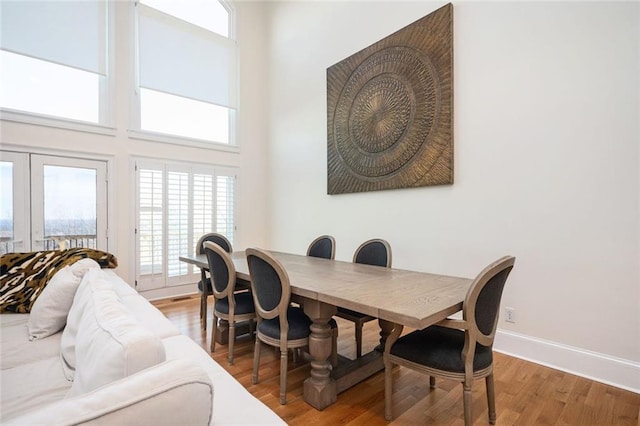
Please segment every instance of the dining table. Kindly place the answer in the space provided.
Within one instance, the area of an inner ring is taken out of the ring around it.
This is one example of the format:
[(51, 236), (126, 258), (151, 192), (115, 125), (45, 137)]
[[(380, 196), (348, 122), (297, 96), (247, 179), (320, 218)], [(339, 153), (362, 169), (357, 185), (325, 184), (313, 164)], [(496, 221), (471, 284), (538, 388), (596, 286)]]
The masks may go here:
[[(319, 411), (337, 401), (338, 394), (376, 373), (384, 369), (383, 354), (400, 335), (404, 327), (419, 329), (427, 327), (461, 310), (464, 299), (472, 283), (472, 279), (409, 270), (368, 265), (344, 261), (318, 258), (297, 254), (269, 251), (283, 266), (289, 276), (292, 300), (299, 302), (311, 320), (309, 343), (310, 375), (304, 382), (303, 393), (304, 400)], [(343, 307), (378, 318), (380, 329), (380, 344), (376, 349), (353, 360), (340, 355), (338, 367), (332, 367), (330, 363), (332, 333), (329, 322), (336, 313), (337, 307)], [(236, 270), (237, 279), (251, 282), (245, 251), (234, 251), (230, 255)], [(195, 265), (200, 268), (208, 269), (207, 256), (192, 254), (178, 257), (182, 261)]]

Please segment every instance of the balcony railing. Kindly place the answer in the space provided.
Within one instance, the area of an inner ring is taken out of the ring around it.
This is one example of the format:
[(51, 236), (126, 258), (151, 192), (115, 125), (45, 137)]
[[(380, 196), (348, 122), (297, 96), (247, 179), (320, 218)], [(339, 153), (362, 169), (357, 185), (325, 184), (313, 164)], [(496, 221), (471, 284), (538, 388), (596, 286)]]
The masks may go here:
[(96, 248), (97, 236), (84, 234), (85, 235), (67, 235), (45, 236), (44, 245), (44, 250), (52, 250), (72, 248)]
[[(43, 250), (55, 250), (71, 248), (91, 248), (95, 249), (97, 244), (97, 235), (80, 234), (74, 235), (64, 235), (46, 236), (42, 242), (43, 244)], [(0, 237), (0, 254), (4, 254), (14, 252), (14, 246), (17, 242), (9, 237)]]

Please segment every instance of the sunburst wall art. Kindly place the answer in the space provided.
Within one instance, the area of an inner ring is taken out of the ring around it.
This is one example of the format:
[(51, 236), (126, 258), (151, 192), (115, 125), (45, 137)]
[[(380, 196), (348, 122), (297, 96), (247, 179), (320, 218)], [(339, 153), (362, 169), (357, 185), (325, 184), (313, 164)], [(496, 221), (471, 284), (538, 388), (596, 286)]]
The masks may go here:
[(452, 4), (448, 4), (376, 43), (328, 68), (327, 74), (328, 164), (328, 194), (335, 194), (448, 184), (453, 183), (453, 15)]

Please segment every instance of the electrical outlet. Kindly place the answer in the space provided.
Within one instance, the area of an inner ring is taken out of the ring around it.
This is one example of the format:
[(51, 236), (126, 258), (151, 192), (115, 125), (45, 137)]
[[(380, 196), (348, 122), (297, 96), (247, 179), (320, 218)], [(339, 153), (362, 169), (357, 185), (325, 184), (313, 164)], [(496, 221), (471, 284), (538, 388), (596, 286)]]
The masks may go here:
[(506, 307), (505, 310), (505, 321), (507, 322), (516, 323), (515, 310), (514, 308)]

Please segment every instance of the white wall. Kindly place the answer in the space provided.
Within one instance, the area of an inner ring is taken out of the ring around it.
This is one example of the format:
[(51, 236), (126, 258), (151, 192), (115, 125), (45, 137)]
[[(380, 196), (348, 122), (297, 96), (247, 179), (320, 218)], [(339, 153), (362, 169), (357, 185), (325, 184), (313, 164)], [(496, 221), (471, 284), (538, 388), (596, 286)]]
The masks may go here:
[[(603, 358), (605, 362), (623, 364), (638, 376), (623, 384), (613, 375), (598, 378), (640, 390), (640, 173), (639, 130), (640, 104), (640, 3), (470, 2), (454, 3), (455, 184), (447, 186), (330, 196), (326, 195), (326, 68), (440, 7), (444, 3), (410, 2), (276, 2), (270, 8), (269, 128), (270, 152), (272, 248), (301, 252), (316, 235), (329, 232), (337, 238), (337, 259), (349, 260), (360, 241), (377, 236), (391, 242), (395, 267), (472, 277), (491, 261), (506, 253), (518, 257), (501, 305), (516, 309), (517, 323), (499, 322), (503, 334), (537, 343), (537, 348), (559, 347), (579, 364), (579, 356)], [(511, 352), (554, 364), (516, 345)]]
[[(110, 221), (112, 237), (109, 242), (109, 251), (115, 254), (119, 261), (118, 273), (129, 282), (134, 282), (134, 210), (133, 193), (135, 186), (131, 168), (131, 156), (145, 156), (162, 159), (199, 162), (240, 167), (236, 222), (237, 230), (234, 248), (242, 249), (249, 245), (266, 245), (268, 230), (266, 149), (267, 123), (265, 114), (266, 90), (264, 83), (263, 65), (266, 61), (266, 49), (250, 50), (240, 50), (242, 88), (239, 100), (240, 106), (237, 117), (240, 127), (237, 137), (240, 152), (226, 152), (128, 138), (132, 69), (130, 53), (132, 24), (132, 8), (130, 2), (116, 2), (116, 36), (115, 128), (111, 135), (95, 134), (0, 120), (0, 147), (4, 149), (45, 151), (65, 155), (81, 153), (88, 155), (98, 154), (110, 162), (110, 212), (114, 214)], [(265, 20), (260, 4), (250, 8), (240, 4), (238, 14), (242, 16), (237, 25), (237, 36), (240, 45), (264, 46)], [(147, 297), (157, 297), (170, 293), (150, 292)], [(178, 292), (197, 291), (194, 285), (186, 289), (177, 289)]]
[[(0, 130), (1, 146), (94, 153), (110, 158), (114, 236), (109, 249), (120, 258), (119, 274), (129, 280), (133, 274), (133, 212), (130, 157), (136, 155), (241, 166), (237, 218), (237, 249), (254, 246), (302, 252), (314, 236), (329, 232), (337, 238), (337, 258), (348, 261), (359, 242), (372, 237), (384, 237), (392, 243), (395, 267), (473, 277), (485, 264), (508, 252), (518, 258), (502, 303), (516, 309), (516, 324), (500, 323), (504, 349), (552, 365), (598, 364), (574, 368), (581, 374), (640, 390), (640, 128), (640, 21), (639, 3), (454, 3), (455, 93), (455, 185), (335, 196), (326, 196), (326, 68), (438, 8), (441, 2), (242, 2), (237, 3), (241, 69), (238, 141), (241, 153), (221, 152), (129, 139), (127, 133), (129, 119), (130, 61), (129, 53), (130, 9), (126, 3), (117, 1), (117, 118), (113, 137), (3, 121)], [(624, 372), (631, 371), (631, 382), (624, 381)]]

